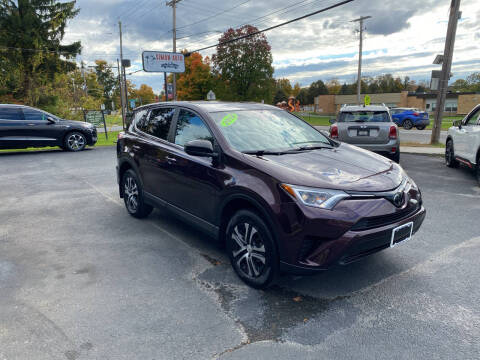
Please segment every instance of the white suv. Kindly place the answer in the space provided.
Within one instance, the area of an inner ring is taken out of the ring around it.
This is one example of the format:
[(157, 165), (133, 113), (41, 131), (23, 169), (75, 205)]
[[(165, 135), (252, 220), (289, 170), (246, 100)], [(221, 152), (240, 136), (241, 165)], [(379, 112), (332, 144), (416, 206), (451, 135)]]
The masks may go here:
[(449, 129), (446, 144), (446, 152), (445, 157), (447, 166), (452, 167), (457, 167), (459, 163), (464, 164), (475, 171), (479, 185), (480, 183), (480, 103), (460, 122), (456, 123)]

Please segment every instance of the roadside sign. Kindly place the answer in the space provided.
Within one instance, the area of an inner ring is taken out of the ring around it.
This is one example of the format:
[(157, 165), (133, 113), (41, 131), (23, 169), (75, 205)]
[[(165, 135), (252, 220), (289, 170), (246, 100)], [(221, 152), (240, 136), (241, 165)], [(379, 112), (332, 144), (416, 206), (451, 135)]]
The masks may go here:
[(108, 137), (104, 113), (102, 110), (84, 110), (84, 121), (92, 124), (96, 127), (101, 127), (103, 123), (103, 125), (105, 132), (105, 136), (108, 141)]
[(101, 104), (101, 109), (102, 111), (105, 110), (105, 104)]
[(216, 100), (216, 98), (215, 94), (211, 89), (207, 94), (207, 100), (211, 101)]
[(365, 106), (369, 106), (371, 103), (371, 97), (368, 95), (367, 94), (364, 98), (364, 104)]
[(143, 70), (147, 72), (162, 72), (177, 73), (181, 73), (185, 72), (185, 61), (183, 53), (160, 52), (154, 51), (144, 51), (142, 54)]
[(136, 104), (136, 99), (130, 99), (130, 108), (133, 109), (135, 108)]

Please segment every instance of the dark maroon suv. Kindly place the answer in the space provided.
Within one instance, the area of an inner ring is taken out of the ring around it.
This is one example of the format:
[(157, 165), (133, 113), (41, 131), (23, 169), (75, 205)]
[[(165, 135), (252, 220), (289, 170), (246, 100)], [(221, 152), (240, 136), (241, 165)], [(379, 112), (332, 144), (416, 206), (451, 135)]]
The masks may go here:
[(119, 191), (129, 213), (138, 218), (148, 216), (154, 207), (166, 208), (224, 243), (234, 269), (240, 278), (253, 287), (265, 288), (283, 271), (304, 274), (326, 269), (336, 264), (346, 264), (409, 239), (420, 227), (425, 217), (420, 190), (398, 164), (374, 153), (330, 139), (294, 115), (271, 106), (253, 103), (193, 102), (170, 102), (144, 106), (136, 109), (129, 130), (120, 134), (117, 146)]

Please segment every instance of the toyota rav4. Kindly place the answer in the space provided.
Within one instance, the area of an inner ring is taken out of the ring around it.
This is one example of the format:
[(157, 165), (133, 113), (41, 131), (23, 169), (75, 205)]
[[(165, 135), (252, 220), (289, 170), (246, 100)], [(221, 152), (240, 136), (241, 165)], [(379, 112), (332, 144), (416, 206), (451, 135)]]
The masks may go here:
[(272, 106), (251, 103), (193, 102), (170, 102), (144, 106), (135, 110), (132, 123), (126, 131), (120, 134), (117, 146), (119, 191), (127, 210), (133, 217), (147, 217), (154, 207), (164, 207), (224, 243), (234, 270), (243, 281), (256, 288), (266, 287), (283, 271), (304, 274), (326, 269), (336, 264), (347, 264), (410, 239), (420, 227), (426, 214), (419, 188), (398, 164), (380, 155), (330, 139), (296, 116)]

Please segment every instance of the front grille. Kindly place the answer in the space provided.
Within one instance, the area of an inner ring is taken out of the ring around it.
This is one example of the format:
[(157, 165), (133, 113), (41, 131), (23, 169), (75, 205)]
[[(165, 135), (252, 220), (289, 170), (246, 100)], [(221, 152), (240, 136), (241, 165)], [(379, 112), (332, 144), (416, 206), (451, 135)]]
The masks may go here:
[(419, 206), (417, 206), (412, 208), (408, 208), (393, 214), (383, 215), (374, 217), (370, 217), (364, 218), (357, 222), (351, 229), (353, 231), (360, 231), (367, 230), (384, 226), (392, 224), (402, 220), (414, 214), (418, 210)]

